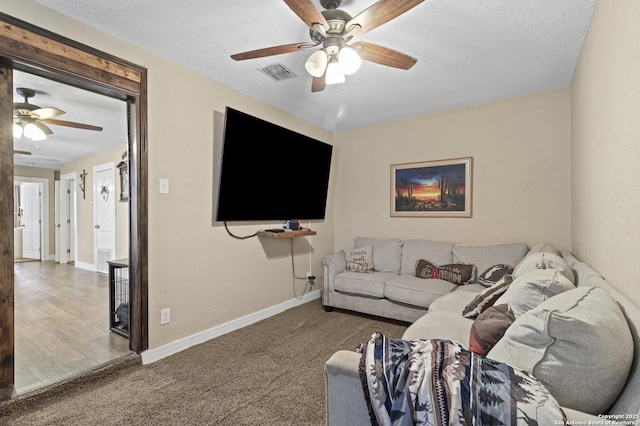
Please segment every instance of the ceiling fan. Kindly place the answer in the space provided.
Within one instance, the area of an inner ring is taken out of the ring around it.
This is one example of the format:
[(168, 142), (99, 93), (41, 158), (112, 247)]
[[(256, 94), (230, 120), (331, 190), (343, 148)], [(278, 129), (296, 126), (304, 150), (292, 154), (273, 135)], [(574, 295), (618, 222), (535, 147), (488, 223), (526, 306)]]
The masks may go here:
[(28, 102), (29, 98), (35, 97), (36, 92), (32, 89), (20, 87), (15, 91), (24, 98), (24, 102), (13, 103), (14, 133), (14, 137), (19, 138), (25, 136), (35, 141), (46, 139), (46, 135), (53, 134), (53, 131), (45, 124), (49, 124), (96, 131), (102, 131), (103, 127), (74, 122), (55, 119), (54, 118), (66, 112), (54, 107), (48, 107), (42, 108)]
[(355, 36), (359, 36), (395, 18), (416, 6), (424, 0), (379, 0), (371, 6), (352, 18), (348, 13), (340, 9), (341, 0), (320, 0), (320, 4), (326, 9), (321, 12), (313, 6), (310, 0), (283, 0), (297, 16), (301, 18), (310, 29), (311, 42), (302, 42), (259, 49), (231, 55), (234, 60), (243, 60), (295, 52), (307, 49), (321, 48), (314, 51), (305, 63), (305, 68), (313, 76), (312, 92), (322, 91), (329, 83), (344, 82), (344, 75), (354, 73), (359, 67), (362, 59), (391, 67), (408, 70), (416, 63), (417, 59), (398, 51), (375, 44), (361, 41), (351, 42)]

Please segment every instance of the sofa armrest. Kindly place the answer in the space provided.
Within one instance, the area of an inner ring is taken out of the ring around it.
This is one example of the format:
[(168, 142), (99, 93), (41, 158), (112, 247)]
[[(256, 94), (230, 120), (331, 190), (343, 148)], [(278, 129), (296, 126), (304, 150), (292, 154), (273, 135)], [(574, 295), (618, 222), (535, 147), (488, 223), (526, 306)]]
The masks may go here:
[(323, 290), (322, 297), (323, 305), (330, 306), (330, 293), (334, 291), (334, 280), (336, 275), (346, 270), (346, 263), (343, 250), (342, 250), (334, 254), (326, 256), (322, 259), (323, 269)]
[(326, 396), (327, 425), (334, 426), (347, 426), (370, 425), (369, 415), (359, 375), (359, 365), (361, 354), (345, 350), (335, 352), (325, 364)]

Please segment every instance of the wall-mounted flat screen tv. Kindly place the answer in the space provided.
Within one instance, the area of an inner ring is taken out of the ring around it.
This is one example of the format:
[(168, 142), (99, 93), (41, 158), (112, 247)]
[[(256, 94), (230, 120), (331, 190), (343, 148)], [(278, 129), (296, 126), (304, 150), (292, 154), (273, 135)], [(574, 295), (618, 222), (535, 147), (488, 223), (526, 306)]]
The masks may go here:
[(235, 221), (263, 221), (310, 220), (325, 219), (326, 207), (333, 145), (323, 142), (231, 108), (227, 107), (225, 111), (222, 150), (218, 190), (217, 209), (214, 219), (220, 222)]

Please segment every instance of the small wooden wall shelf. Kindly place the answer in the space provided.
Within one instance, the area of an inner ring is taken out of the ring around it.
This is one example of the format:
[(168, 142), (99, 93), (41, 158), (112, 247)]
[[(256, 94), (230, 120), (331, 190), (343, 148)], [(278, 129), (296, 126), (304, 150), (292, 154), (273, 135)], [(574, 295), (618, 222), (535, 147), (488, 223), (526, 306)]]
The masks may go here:
[(316, 235), (317, 232), (306, 229), (304, 230), (290, 231), (286, 230), (283, 232), (273, 232), (265, 230), (258, 231), (258, 236), (268, 238), (290, 238), (306, 236), (311, 236)]

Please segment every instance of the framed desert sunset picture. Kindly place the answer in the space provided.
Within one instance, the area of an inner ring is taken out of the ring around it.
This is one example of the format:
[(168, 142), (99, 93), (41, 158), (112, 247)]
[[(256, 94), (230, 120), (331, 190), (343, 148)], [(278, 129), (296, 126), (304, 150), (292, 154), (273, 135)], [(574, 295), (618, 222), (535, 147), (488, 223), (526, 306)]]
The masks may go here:
[(472, 217), (471, 202), (472, 157), (391, 165), (391, 216), (400, 217)]

